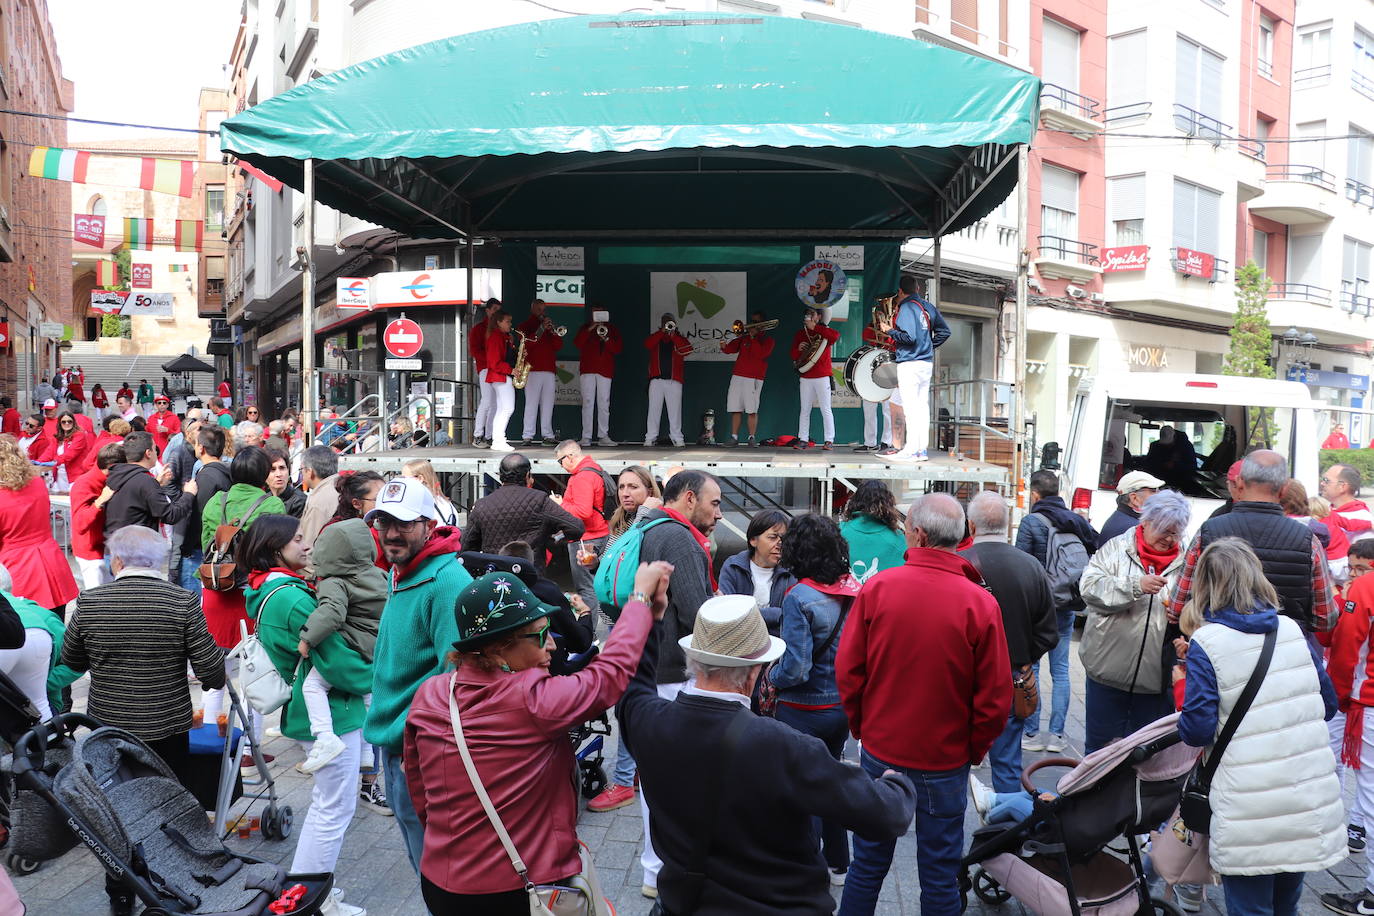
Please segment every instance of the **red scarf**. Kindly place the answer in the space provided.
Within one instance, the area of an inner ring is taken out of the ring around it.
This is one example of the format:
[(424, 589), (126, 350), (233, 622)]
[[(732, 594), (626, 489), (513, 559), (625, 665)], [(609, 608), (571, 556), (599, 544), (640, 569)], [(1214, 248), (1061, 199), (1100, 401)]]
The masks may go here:
[(706, 536), (700, 533), (692, 523), (681, 513), (665, 505), (661, 508), (667, 515), (685, 525), (693, 537), (702, 548), (706, 555), (707, 570), (712, 591), (716, 591), (717, 583), (713, 569), (713, 564), (709, 542)]
[(1172, 551), (1165, 553), (1158, 553), (1151, 550), (1145, 539), (1143, 525), (1136, 525), (1135, 530), (1135, 538), (1138, 555), (1142, 565), (1148, 570), (1153, 570), (1154, 574), (1163, 575), (1168, 566), (1176, 560), (1179, 554), (1179, 546), (1176, 544)]
[(274, 573), (278, 573), (305, 581), (303, 576), (300, 571), (290, 569), (283, 567), (273, 567), (267, 570), (257, 570), (249, 572), (248, 581), (249, 588), (260, 589), (268, 577)]
[(847, 574), (836, 582), (830, 584), (822, 583), (810, 578), (801, 578), (797, 584), (806, 585), (822, 593), (838, 598), (852, 598), (858, 595), (861, 584), (852, 574)]

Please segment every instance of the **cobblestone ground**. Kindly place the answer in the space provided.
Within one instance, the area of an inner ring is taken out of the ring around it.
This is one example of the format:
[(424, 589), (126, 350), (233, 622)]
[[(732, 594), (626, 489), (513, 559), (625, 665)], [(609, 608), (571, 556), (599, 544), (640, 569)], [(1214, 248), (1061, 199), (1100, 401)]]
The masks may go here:
[[(349, 829), (336, 871), (338, 885), (346, 890), (346, 901), (366, 907), (372, 916), (423, 916), (426, 912), (418, 890), (418, 881), (407, 860), (393, 819), (360, 807)], [(599, 874), (619, 916), (645, 916), (652, 902), (640, 895), (641, 873), (639, 862), (641, 825), (638, 805), (602, 814), (583, 812), (578, 833), (594, 852)], [(80, 848), (28, 875), (14, 878), (30, 916), (70, 916), (107, 913), (102, 872), (89, 854)], [(914, 835), (910, 833), (898, 841), (894, 865), (884, 887), (877, 912), (883, 916), (911, 916), (920, 912)], [(285, 802), (293, 807), (298, 826), (308, 807), (312, 782), (292, 768), (304, 756), (296, 742), (281, 738), (267, 741), (266, 751), (277, 756), (271, 768)], [(1301, 907), (1302, 914), (1327, 913), (1318, 901), (1319, 892), (1358, 890), (1366, 867), (1362, 857), (1352, 857), (1331, 870), (1309, 876)], [(229, 839), (231, 848), (289, 866), (295, 841), (264, 841), (256, 834), (249, 840)], [(1072, 652), (1074, 688), (1068, 730), (1072, 746), (1081, 752), (1083, 732), (1082, 672), (1076, 650)], [(1025, 911), (1014, 901), (1000, 907), (986, 907), (971, 897), (970, 913), (1017, 914)], [(1203, 916), (1226, 912), (1220, 887), (1209, 887)], [(85, 681), (77, 685), (74, 696), (78, 708), (84, 707)], [(979, 824), (971, 809), (965, 826), (969, 833)], [(991, 780), (985, 767), (976, 772), (986, 782)], [(1050, 685), (1043, 679), (1046, 697)], [(245, 809), (240, 801), (234, 813)], [(258, 813), (259, 801), (249, 813)]]

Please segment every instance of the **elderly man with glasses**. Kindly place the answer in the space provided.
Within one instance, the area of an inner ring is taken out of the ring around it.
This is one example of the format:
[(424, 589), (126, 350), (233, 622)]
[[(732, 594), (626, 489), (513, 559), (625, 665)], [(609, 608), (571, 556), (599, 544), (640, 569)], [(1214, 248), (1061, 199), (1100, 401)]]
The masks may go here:
[(418, 875), (424, 832), (411, 800), (402, 765), (403, 732), (410, 705), (420, 684), (446, 667), (445, 656), (459, 636), (453, 608), (456, 595), (473, 580), (456, 556), (462, 547), (457, 529), (438, 525), (433, 495), (420, 479), (397, 478), (385, 483), (363, 519), (379, 533), (385, 559), (392, 565), (390, 592), (379, 628), (375, 654), (372, 702), (364, 728), (364, 739), (380, 748), (385, 774), (385, 792), (403, 836), (408, 856)]

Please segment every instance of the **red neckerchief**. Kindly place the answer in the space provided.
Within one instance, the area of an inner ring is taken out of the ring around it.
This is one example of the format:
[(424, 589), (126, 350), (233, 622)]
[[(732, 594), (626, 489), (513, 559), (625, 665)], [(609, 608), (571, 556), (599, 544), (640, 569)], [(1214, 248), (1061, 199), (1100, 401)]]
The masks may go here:
[(1176, 559), (1179, 553), (1179, 546), (1175, 546), (1172, 552), (1166, 553), (1152, 552), (1145, 541), (1143, 525), (1136, 525), (1135, 538), (1138, 554), (1142, 564), (1148, 569), (1152, 568), (1155, 574), (1163, 575), (1168, 566)]
[(693, 537), (702, 548), (706, 555), (708, 575), (713, 592), (717, 587), (717, 582), (713, 570), (713, 565), (709, 542), (706, 536), (700, 533), (692, 523), (681, 513), (665, 505), (662, 509), (667, 515), (685, 525)]
[(258, 570), (250, 572), (248, 578), (248, 583), (251, 588), (259, 589), (269, 576), (274, 573), (278, 573), (305, 581), (300, 571), (290, 569), (283, 567), (273, 567), (267, 570)]
[(839, 598), (852, 598), (858, 595), (861, 583), (851, 574), (847, 574), (834, 583), (822, 583), (807, 577), (799, 579), (797, 584), (806, 585), (820, 592)]

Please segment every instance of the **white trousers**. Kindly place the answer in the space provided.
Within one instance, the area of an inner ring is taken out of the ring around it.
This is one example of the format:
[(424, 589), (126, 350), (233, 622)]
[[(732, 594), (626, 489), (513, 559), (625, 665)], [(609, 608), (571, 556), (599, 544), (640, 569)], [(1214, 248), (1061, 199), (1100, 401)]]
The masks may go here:
[(491, 421), (495, 406), (495, 398), (492, 387), (487, 381), (488, 370), (482, 369), (479, 373), (479, 400), (474, 421), (474, 438), (486, 438), (491, 426)]
[[(581, 437), (584, 442), (597, 438), (596, 429), (600, 429), (600, 437), (609, 438), (609, 407), (610, 391), (612, 379), (605, 376), (584, 373), (580, 377), (580, 382), (582, 397), (582, 428)], [(597, 427), (593, 423), (593, 412), (594, 406)]]
[(75, 558), (81, 574), (82, 588), (87, 589), (94, 588), (104, 584), (108, 581), (103, 560)]
[(883, 419), (883, 425), (882, 444), (887, 445), (892, 444), (892, 421), (890, 401), (886, 400), (881, 403), (863, 400), (862, 405), (864, 421), (864, 444), (871, 448), (876, 447), (878, 443), (877, 424), (877, 414), (880, 406)]
[(819, 408), (822, 417), (825, 442), (834, 442), (834, 420), (831, 404), (831, 381), (829, 376), (819, 378), (800, 378), (800, 411), (798, 436), (802, 440), (808, 440), (810, 431), (810, 416), (813, 408)]
[[(643, 847), (640, 860), (643, 871), (643, 885), (657, 888), (657, 878), (663, 862), (653, 848), (651, 839), (650, 818), (646, 795), (642, 788), (639, 794), (643, 828)], [(657, 696), (673, 702), (688, 682), (657, 684)], [(641, 773), (641, 785), (644, 780)]]
[(495, 445), (507, 445), (507, 429), (515, 407), (515, 389), (512, 381), (508, 378), (505, 382), (497, 383), (490, 385), (493, 394), (494, 406), (494, 415), (491, 422), (490, 439)]
[(47, 697), (46, 686), (53, 646), (50, 634), (45, 630), (37, 628), (25, 628), (25, 644), (17, 649), (0, 649), (0, 671), (9, 676), (22, 693), (34, 703), (44, 721), (52, 717), (52, 711)]
[[(361, 736), (361, 728), (339, 736), (344, 744), (344, 751), (314, 774), (314, 784), (309, 808), (299, 828), (299, 838), (290, 869), (293, 873), (334, 871), (346, 832), (357, 807)], [(307, 753), (312, 742), (300, 742)]]
[[(1355, 803), (1349, 819), (1349, 823), (1359, 823), (1355, 820), (1356, 808), (1361, 815), (1364, 810), (1374, 811), (1374, 708), (1363, 708), (1364, 728), (1361, 752), (1361, 768), (1356, 772)], [(1374, 893), (1374, 858), (1371, 858), (1365, 881), (1366, 892)], [(1362, 709), (1356, 705), (1355, 709)]]
[(680, 445), (684, 442), (681, 426), (681, 407), (683, 383), (668, 379), (652, 379), (649, 383), (649, 398), (645, 442), (652, 443), (659, 435), (662, 410), (666, 405), (670, 439), (676, 445)]
[(535, 438), (537, 419), (540, 432), (546, 438), (554, 438), (554, 432), (552, 419), (555, 389), (555, 376), (554, 372), (538, 371), (531, 371), (528, 376), (525, 392), (523, 439), (530, 440)]
[(926, 360), (913, 360), (897, 364), (898, 382), (906, 423), (906, 441), (901, 454), (908, 456), (927, 451), (930, 437), (930, 386), (933, 368), (933, 362)]
[(333, 733), (332, 713), (329, 706), (328, 693), (331, 686), (316, 667), (312, 669), (306, 676), (302, 686), (302, 694), (307, 713), (311, 732), (316, 738)]
[(94, 407), (94, 419), (95, 425), (100, 425), (104, 419), (108, 408), (104, 407)]

